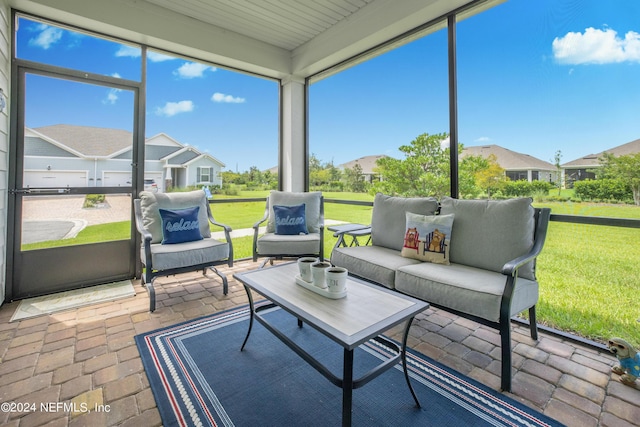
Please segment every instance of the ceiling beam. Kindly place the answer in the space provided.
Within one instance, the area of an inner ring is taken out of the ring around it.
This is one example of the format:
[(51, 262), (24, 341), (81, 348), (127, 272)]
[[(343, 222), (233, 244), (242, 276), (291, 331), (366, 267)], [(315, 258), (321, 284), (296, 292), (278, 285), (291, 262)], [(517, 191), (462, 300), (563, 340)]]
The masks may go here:
[(274, 78), (281, 78), (290, 74), (291, 66), (290, 51), (241, 35), (168, 10), (145, 1), (124, 0), (9, 0), (10, 7), (52, 20), (87, 29), (177, 54), (209, 61), (217, 65), (230, 67)]
[[(444, 17), (450, 12), (474, 1), (472, 0), (440, 0), (416, 1), (376, 0), (296, 49), (292, 53), (292, 68), (293, 74), (304, 76), (312, 75), (342, 62), (363, 52), (371, 49), (439, 17)], [(446, 24), (446, 18), (442, 21)]]

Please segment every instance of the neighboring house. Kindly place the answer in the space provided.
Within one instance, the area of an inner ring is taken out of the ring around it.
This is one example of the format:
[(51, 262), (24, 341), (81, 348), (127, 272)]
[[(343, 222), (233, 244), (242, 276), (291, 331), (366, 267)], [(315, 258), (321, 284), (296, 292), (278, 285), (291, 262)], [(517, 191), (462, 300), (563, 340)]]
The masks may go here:
[(530, 155), (516, 152), (497, 145), (464, 147), (460, 156), (460, 160), (469, 155), (481, 156), (487, 159), (490, 155), (494, 155), (498, 164), (504, 169), (507, 177), (511, 180), (543, 181), (552, 182), (555, 180), (556, 168), (552, 163), (541, 160)]
[(381, 178), (380, 174), (377, 170), (377, 160), (379, 159), (389, 157), (385, 155), (369, 155), (371, 156), (366, 156), (344, 163), (337, 167), (342, 170), (347, 169), (354, 169), (355, 165), (357, 164), (362, 168), (362, 172), (365, 178), (365, 181), (370, 183), (376, 180), (380, 180)]
[[(75, 187), (114, 187), (131, 185), (132, 133), (124, 130), (68, 125), (55, 125), (25, 130), (24, 159), (24, 187), (64, 188), (68, 186)], [(226, 165), (214, 157), (178, 142), (163, 132), (145, 140), (145, 179), (154, 179), (160, 191), (170, 187), (203, 186), (222, 186), (221, 170)]]
[(595, 174), (591, 170), (601, 167), (599, 159), (606, 153), (618, 156), (640, 153), (640, 139), (627, 143), (596, 154), (590, 154), (566, 163), (562, 165), (564, 172), (565, 181), (567, 188), (572, 188), (575, 181), (579, 181), (587, 179), (595, 179)]

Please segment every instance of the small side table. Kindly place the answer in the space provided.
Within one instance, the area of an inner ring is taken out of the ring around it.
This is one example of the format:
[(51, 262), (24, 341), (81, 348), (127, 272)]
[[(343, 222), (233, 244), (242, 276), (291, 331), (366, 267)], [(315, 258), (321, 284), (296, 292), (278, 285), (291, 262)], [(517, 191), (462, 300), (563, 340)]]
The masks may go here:
[[(334, 237), (339, 237), (337, 236), (342, 235), (343, 237), (340, 242), (340, 245), (345, 247), (350, 246), (361, 246), (357, 238), (360, 237), (368, 236), (365, 246), (369, 244), (371, 240), (371, 227), (363, 224), (352, 223), (350, 224), (343, 224), (331, 226), (327, 227), (327, 229), (334, 232)], [(348, 246), (344, 236), (349, 236), (353, 239)]]

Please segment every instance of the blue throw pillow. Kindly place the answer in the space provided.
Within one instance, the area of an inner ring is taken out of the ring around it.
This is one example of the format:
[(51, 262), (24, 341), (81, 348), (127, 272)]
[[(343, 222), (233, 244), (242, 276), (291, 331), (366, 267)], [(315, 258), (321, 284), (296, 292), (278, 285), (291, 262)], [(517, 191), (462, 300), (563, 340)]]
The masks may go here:
[(305, 210), (305, 203), (293, 206), (288, 206), (274, 205), (273, 207), (275, 218), (275, 234), (280, 235), (291, 235), (308, 234), (306, 223)]
[(200, 231), (198, 218), (199, 210), (199, 206), (189, 208), (172, 210), (164, 209), (159, 209), (162, 220), (163, 237), (162, 244), (173, 244), (199, 240), (203, 239)]

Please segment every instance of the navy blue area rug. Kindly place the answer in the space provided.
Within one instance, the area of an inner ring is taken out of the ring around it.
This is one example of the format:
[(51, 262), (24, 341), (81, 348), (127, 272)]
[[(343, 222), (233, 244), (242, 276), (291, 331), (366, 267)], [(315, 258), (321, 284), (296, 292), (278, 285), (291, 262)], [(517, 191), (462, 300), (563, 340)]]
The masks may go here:
[[(342, 390), (332, 384), (256, 321), (245, 350), (239, 351), (248, 329), (248, 307), (242, 307), (136, 336), (136, 341), (164, 426), (337, 426), (341, 424)], [(410, 351), (408, 358), (411, 380), (422, 407), (417, 409), (408, 388), (400, 364), (353, 392), (353, 426), (557, 426), (561, 424), (521, 404), (414, 351)], [(298, 328), (296, 319), (282, 310), (275, 309), (267, 314), (269, 321), (341, 377), (342, 370), (342, 348), (308, 325)], [(358, 377), (388, 357), (392, 353), (379, 342), (371, 341), (355, 351), (354, 378)]]

